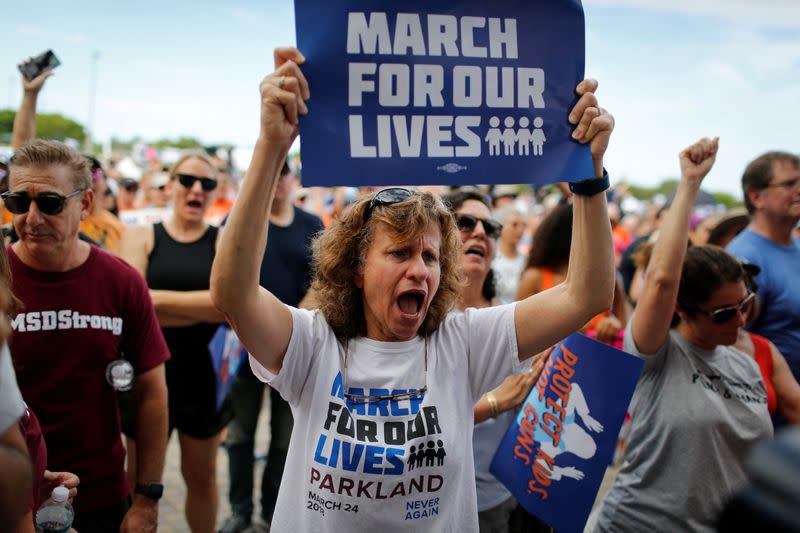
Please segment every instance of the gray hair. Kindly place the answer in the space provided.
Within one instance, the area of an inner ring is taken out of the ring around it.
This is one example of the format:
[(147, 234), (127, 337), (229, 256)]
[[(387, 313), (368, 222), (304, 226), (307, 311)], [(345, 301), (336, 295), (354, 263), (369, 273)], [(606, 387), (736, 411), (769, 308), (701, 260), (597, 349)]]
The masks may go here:
[(500, 223), (505, 225), (507, 221), (512, 215), (516, 214), (523, 218), (524, 218), (524, 214), (517, 207), (513, 205), (508, 205), (497, 209), (493, 210), (493, 217)]

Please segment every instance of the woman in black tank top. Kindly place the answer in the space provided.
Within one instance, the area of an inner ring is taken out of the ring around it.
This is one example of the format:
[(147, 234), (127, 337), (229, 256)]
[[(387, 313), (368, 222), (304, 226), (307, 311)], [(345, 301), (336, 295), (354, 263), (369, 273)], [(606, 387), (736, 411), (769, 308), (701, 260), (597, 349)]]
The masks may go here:
[[(216, 381), (208, 345), (223, 317), (214, 307), (209, 297), (209, 278), (219, 229), (204, 222), (205, 211), (213, 203), (217, 184), (215, 167), (205, 156), (194, 154), (180, 159), (174, 167), (167, 187), (172, 196), (174, 211), (165, 221), (151, 226), (133, 227), (127, 230), (121, 246), (121, 255), (145, 276), (171, 357), (165, 364), (169, 398), (169, 433), (178, 429), (182, 459), (182, 472), (187, 486), (186, 517), (192, 532), (214, 532), (217, 510), (216, 457), (221, 431), (231, 418), (230, 409), (224, 406), (220, 413), (216, 408)], [(135, 425), (123, 422), (123, 431), (135, 439)], [(135, 447), (129, 447), (129, 471), (136, 472), (130, 465), (135, 459)]]

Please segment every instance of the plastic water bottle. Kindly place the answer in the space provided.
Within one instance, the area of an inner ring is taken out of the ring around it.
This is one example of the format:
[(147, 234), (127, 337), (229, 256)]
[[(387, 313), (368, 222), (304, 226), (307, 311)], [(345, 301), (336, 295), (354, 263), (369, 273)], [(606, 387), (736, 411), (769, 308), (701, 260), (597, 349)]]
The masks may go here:
[(69, 533), (74, 517), (74, 511), (68, 500), (70, 490), (63, 486), (60, 486), (53, 489), (51, 497), (42, 504), (36, 512), (35, 519), (37, 533)]

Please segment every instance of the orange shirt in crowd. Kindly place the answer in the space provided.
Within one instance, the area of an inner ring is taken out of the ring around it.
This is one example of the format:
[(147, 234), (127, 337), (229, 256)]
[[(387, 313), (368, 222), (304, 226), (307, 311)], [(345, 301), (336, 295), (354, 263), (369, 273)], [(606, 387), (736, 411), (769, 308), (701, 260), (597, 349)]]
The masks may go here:
[(90, 214), (89, 217), (81, 222), (79, 227), (80, 231), (109, 251), (115, 254), (119, 251), (120, 240), (125, 228), (124, 224), (116, 217), (112, 213), (102, 208), (100, 211)]
[(618, 265), (620, 257), (624, 251), (632, 242), (633, 238), (630, 232), (622, 224), (617, 224), (612, 231), (616, 259)]
[(214, 203), (210, 205), (203, 219), (210, 224), (219, 225), (232, 208), (234, 202), (232, 200), (225, 198), (217, 198)]

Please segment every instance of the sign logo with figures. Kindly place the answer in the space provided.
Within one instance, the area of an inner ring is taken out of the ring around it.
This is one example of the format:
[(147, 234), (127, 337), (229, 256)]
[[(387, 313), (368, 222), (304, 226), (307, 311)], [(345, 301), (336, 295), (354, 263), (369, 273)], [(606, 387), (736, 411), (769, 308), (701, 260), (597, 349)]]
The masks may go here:
[(542, 183), (584, 179), (594, 175), (588, 148), (571, 140), (568, 112), (577, 99), (574, 88), (584, 76), (584, 21), (580, 0), (514, 0), (493, 5), (472, 0), (453, 3), (442, 0), (398, 4), (388, 0), (336, 0), (321, 4), (308, 0), (295, 0), (298, 46), (308, 60), (302, 68), (310, 84), (309, 114), (300, 120), (304, 185), (364, 185), (492, 183)]
[(506, 117), (504, 121), (504, 129), (500, 130), (500, 119), (494, 115), (489, 121), (490, 128), (485, 136), (484, 140), (488, 145), (489, 156), (499, 156), (501, 152), (500, 147), (502, 143), (504, 156), (513, 156), (517, 154), (521, 156), (527, 156), (531, 154), (535, 156), (541, 156), (546, 138), (542, 128), (543, 122), (542, 117), (536, 117), (533, 122), (534, 128), (528, 129), (529, 121), (528, 117), (524, 116), (519, 119), (518, 129), (514, 129), (515, 121), (513, 117)]
[(552, 353), (535, 386), (526, 399), (498, 448), (491, 465), (491, 471), (512, 493), (523, 507), (558, 531), (570, 532), (583, 530), (616, 444), (616, 440), (644, 364), (643, 360), (577, 333), (559, 343)]

